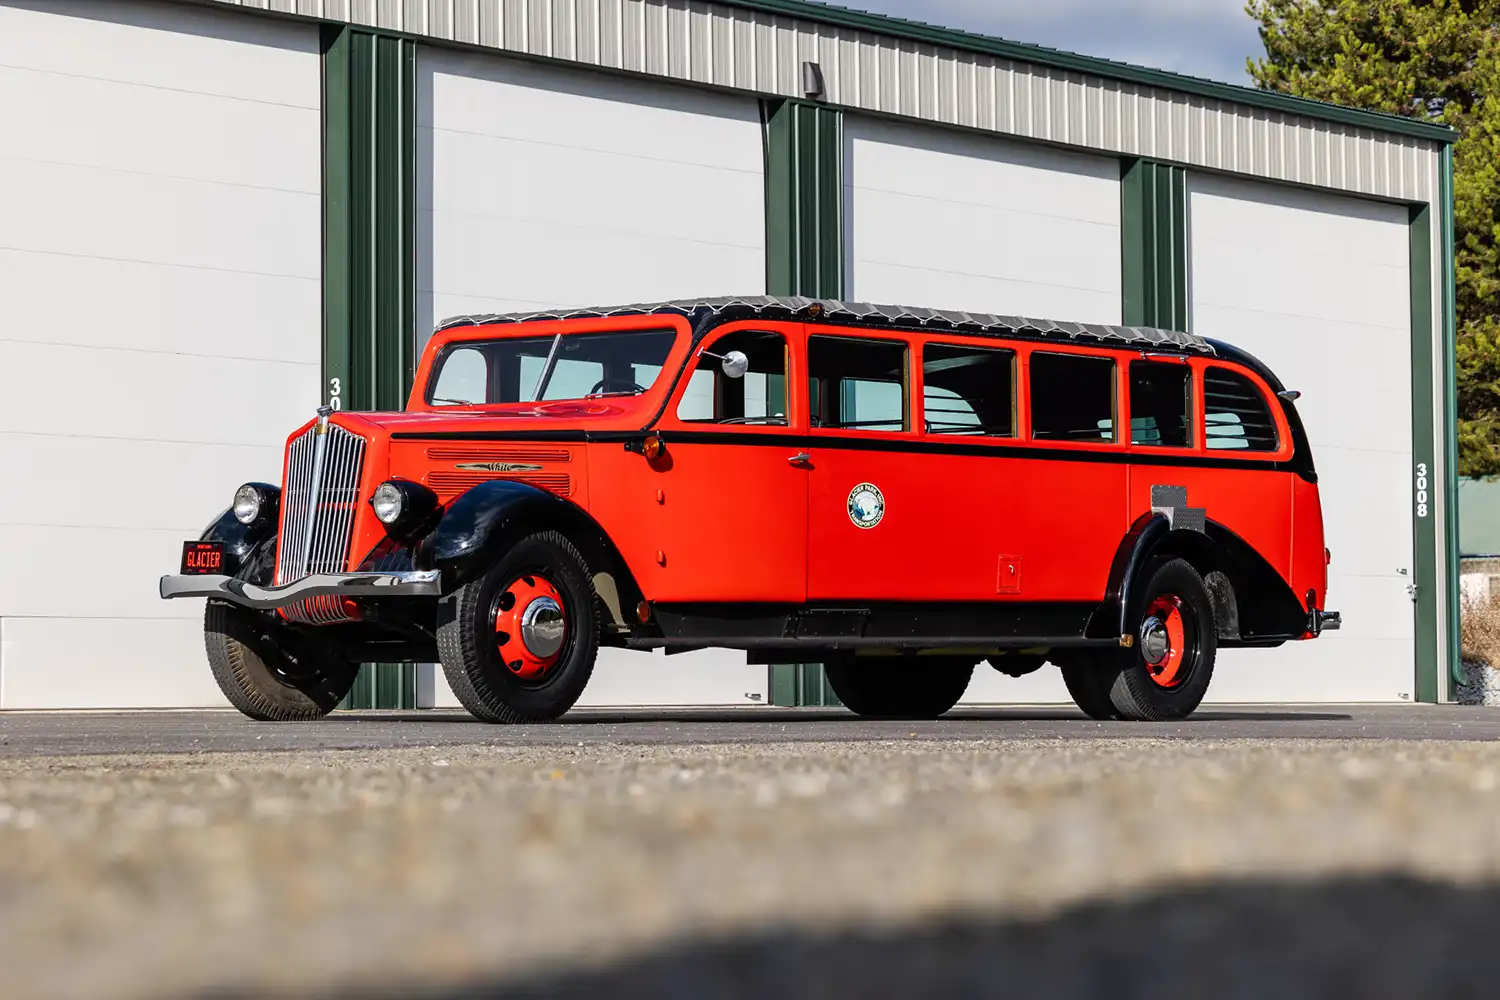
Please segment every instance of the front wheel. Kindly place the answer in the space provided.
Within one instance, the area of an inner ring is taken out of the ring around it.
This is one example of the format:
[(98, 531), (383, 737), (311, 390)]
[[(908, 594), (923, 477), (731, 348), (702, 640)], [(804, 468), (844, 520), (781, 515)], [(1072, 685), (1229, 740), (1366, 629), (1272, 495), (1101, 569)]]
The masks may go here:
[(495, 723), (547, 722), (559, 718), (575, 704), (590, 678), (599, 646), (596, 597), (585, 560), (565, 536), (549, 531), (528, 536), (514, 545), (491, 571), (441, 601), (438, 646), (445, 675), (458, 701), (479, 720)]
[(217, 601), (209, 601), (205, 611), (205, 643), (212, 674), (223, 694), (239, 712), (256, 721), (309, 721), (323, 718), (337, 706), (350, 691), (359, 668), (359, 663), (327, 659), (306, 643), (300, 643), (291, 631), (269, 616)]
[(975, 660), (952, 657), (902, 657), (894, 658), (847, 659), (826, 664), (825, 669), (829, 684), (842, 703), (857, 715), (875, 718), (911, 719), (936, 719), (951, 710), (963, 696), (971, 680)]

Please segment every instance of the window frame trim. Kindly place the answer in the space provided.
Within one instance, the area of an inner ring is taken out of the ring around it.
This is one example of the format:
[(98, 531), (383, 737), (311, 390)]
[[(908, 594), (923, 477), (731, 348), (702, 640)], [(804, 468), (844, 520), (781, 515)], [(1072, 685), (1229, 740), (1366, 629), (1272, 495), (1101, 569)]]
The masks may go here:
[[(678, 364), (675, 376), (676, 381), (654, 426), (662, 430), (722, 434), (753, 434), (806, 435), (808, 428), (808, 400), (805, 388), (799, 391), (799, 384), (806, 379), (805, 338), (803, 323), (749, 319), (726, 324), (714, 328), (709, 335), (698, 341)], [(773, 333), (782, 337), (785, 346), (787, 366), (787, 422), (785, 426), (766, 424), (730, 424), (711, 421), (689, 421), (678, 417), (678, 409), (690, 386), (696, 361), (724, 337), (746, 331)]]
[[(1295, 450), (1289, 425), (1279, 399), (1266, 382), (1254, 371), (1229, 361), (1205, 358), (1197, 367), (1198, 412), (1200, 449), (1197, 453), (1208, 457), (1232, 457), (1244, 461), (1285, 462), (1290, 460)], [(1211, 449), (1207, 447), (1206, 416), (1206, 389), (1204, 384), (1208, 370), (1213, 368), (1222, 369), (1248, 380), (1260, 395), (1276, 430), (1278, 447), (1273, 451), (1241, 449)]]
[[(884, 331), (869, 331), (858, 327), (844, 328), (809, 325), (804, 327), (805, 333), (802, 348), (805, 373), (797, 384), (797, 392), (803, 400), (808, 435), (817, 437), (848, 436), (871, 440), (918, 439), (916, 398), (921, 386), (920, 371), (912, 362), (916, 349), (916, 339), (910, 336), (880, 335)], [(902, 386), (903, 392), (903, 429), (899, 431), (838, 427), (814, 427), (811, 423), (811, 342), (817, 338), (899, 345), (904, 349)]]
[[(1021, 352), (1019, 343), (1011, 341), (1000, 341), (998, 346), (992, 339), (986, 342), (978, 343), (948, 336), (922, 337), (916, 345), (917, 364), (912, 366), (917, 376), (917, 390), (913, 394), (914, 415), (912, 423), (924, 440), (930, 439), (938, 441), (956, 439), (969, 443), (996, 442), (1019, 443), (1024, 441), (1021, 422)], [(959, 435), (930, 432), (926, 429), (926, 352), (929, 347), (942, 347), (952, 349), (1009, 354), (1011, 367), (1011, 434), (1004, 436), (988, 434), (974, 435)]]

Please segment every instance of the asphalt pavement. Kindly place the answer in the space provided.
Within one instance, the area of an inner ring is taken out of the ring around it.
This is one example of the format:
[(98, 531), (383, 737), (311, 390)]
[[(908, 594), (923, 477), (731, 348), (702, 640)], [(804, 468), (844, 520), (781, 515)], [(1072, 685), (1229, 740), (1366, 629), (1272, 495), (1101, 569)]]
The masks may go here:
[(1099, 725), (1066, 710), (968, 710), (935, 723), (869, 723), (824, 710), (581, 712), (556, 726), (488, 727), (455, 713), (355, 713), (299, 726), (252, 724), (229, 712), (0, 715), (0, 998), (33, 998), (500, 998), (766, 1000), (1046, 997), (1050, 1000), (1454, 1000), (1496, 996), (1500, 960), (1500, 711), (1418, 707), (1210, 710), (1179, 726)]
[(961, 709), (933, 722), (866, 721), (843, 710), (754, 707), (723, 709), (576, 710), (557, 724), (491, 727), (460, 711), (342, 712), (316, 723), (272, 724), (251, 722), (231, 711), (0, 713), (0, 757), (98, 754), (252, 752), (451, 746), (535, 747), (584, 744), (689, 745), (771, 742), (861, 742), (895, 740), (1079, 740), (1135, 738), (1202, 740), (1277, 739), (1354, 739), (1500, 741), (1500, 712), (1491, 709), (1444, 706), (1209, 707), (1180, 723), (1095, 723), (1071, 708)]

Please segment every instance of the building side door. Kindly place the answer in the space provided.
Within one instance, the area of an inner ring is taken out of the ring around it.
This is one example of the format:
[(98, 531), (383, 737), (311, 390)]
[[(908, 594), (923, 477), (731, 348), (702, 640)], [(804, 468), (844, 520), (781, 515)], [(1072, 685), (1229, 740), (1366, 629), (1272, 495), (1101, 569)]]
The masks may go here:
[[(649, 511), (662, 556), (649, 565), (654, 601), (739, 602), (802, 604), (806, 597), (807, 508), (808, 480), (802, 456), (806, 423), (790, 388), (800, 376), (800, 362), (792, 346), (800, 326), (760, 323), (725, 327), (696, 350), (658, 425), (667, 450)], [(724, 373), (722, 360), (735, 351), (748, 357), (749, 370), (737, 378)]]

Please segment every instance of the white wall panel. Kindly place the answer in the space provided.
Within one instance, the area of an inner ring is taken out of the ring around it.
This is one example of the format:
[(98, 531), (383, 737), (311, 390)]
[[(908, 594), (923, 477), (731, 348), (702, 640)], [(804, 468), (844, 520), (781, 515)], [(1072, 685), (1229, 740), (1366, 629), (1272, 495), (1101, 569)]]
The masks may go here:
[[(611, 76), (587, 75), (497, 58), (423, 49), (418, 68), (418, 330), (450, 316), (538, 308), (758, 293), (765, 291), (764, 153), (756, 101)], [(747, 692), (766, 696), (766, 668), (746, 666), (744, 654), (712, 651), (680, 658), (606, 649), (581, 704), (748, 704)], [(439, 671), (427, 666), (418, 689), (439, 707), (456, 704)]]
[(1194, 333), (1232, 342), (1262, 359), (1291, 388), (1304, 393), (1298, 403), (1319, 473), (1327, 543), (1333, 554), (1327, 603), (1344, 614), (1344, 628), (1309, 644), (1291, 644), (1276, 651), (1225, 651), (1209, 697), (1221, 701), (1398, 701), (1415, 695), (1414, 606), (1406, 590), (1414, 564), (1409, 481), (1412, 459), (1409, 228), (1406, 208), (1210, 176), (1194, 176), (1190, 181), (1191, 307)]
[(1120, 167), (1115, 160), (1016, 144), (956, 132), (856, 119), (846, 120), (845, 210), (849, 297), (854, 299), (1098, 323), (1119, 323), (1121, 314), (1121, 232)]
[(423, 50), (418, 72), (418, 330), (453, 315), (548, 306), (595, 304), (762, 292), (766, 281), (763, 155), (758, 105), (752, 100), (602, 75), (586, 75), (496, 58)]
[[(202, 653), (201, 602), (164, 603), (156, 597), (156, 577), (175, 568), (182, 539), (194, 537), (246, 478), (279, 479), (281, 444), (318, 399), (321, 331), (321, 77), (317, 27), (160, 3), (65, 2), (0, 4), (0, 90), (25, 97), (0, 103), (0, 466), (46, 488), (0, 498), (0, 619), (0, 708), (221, 705)], [(120, 572), (112, 589), (81, 593), (73, 573), (105, 553)]]

